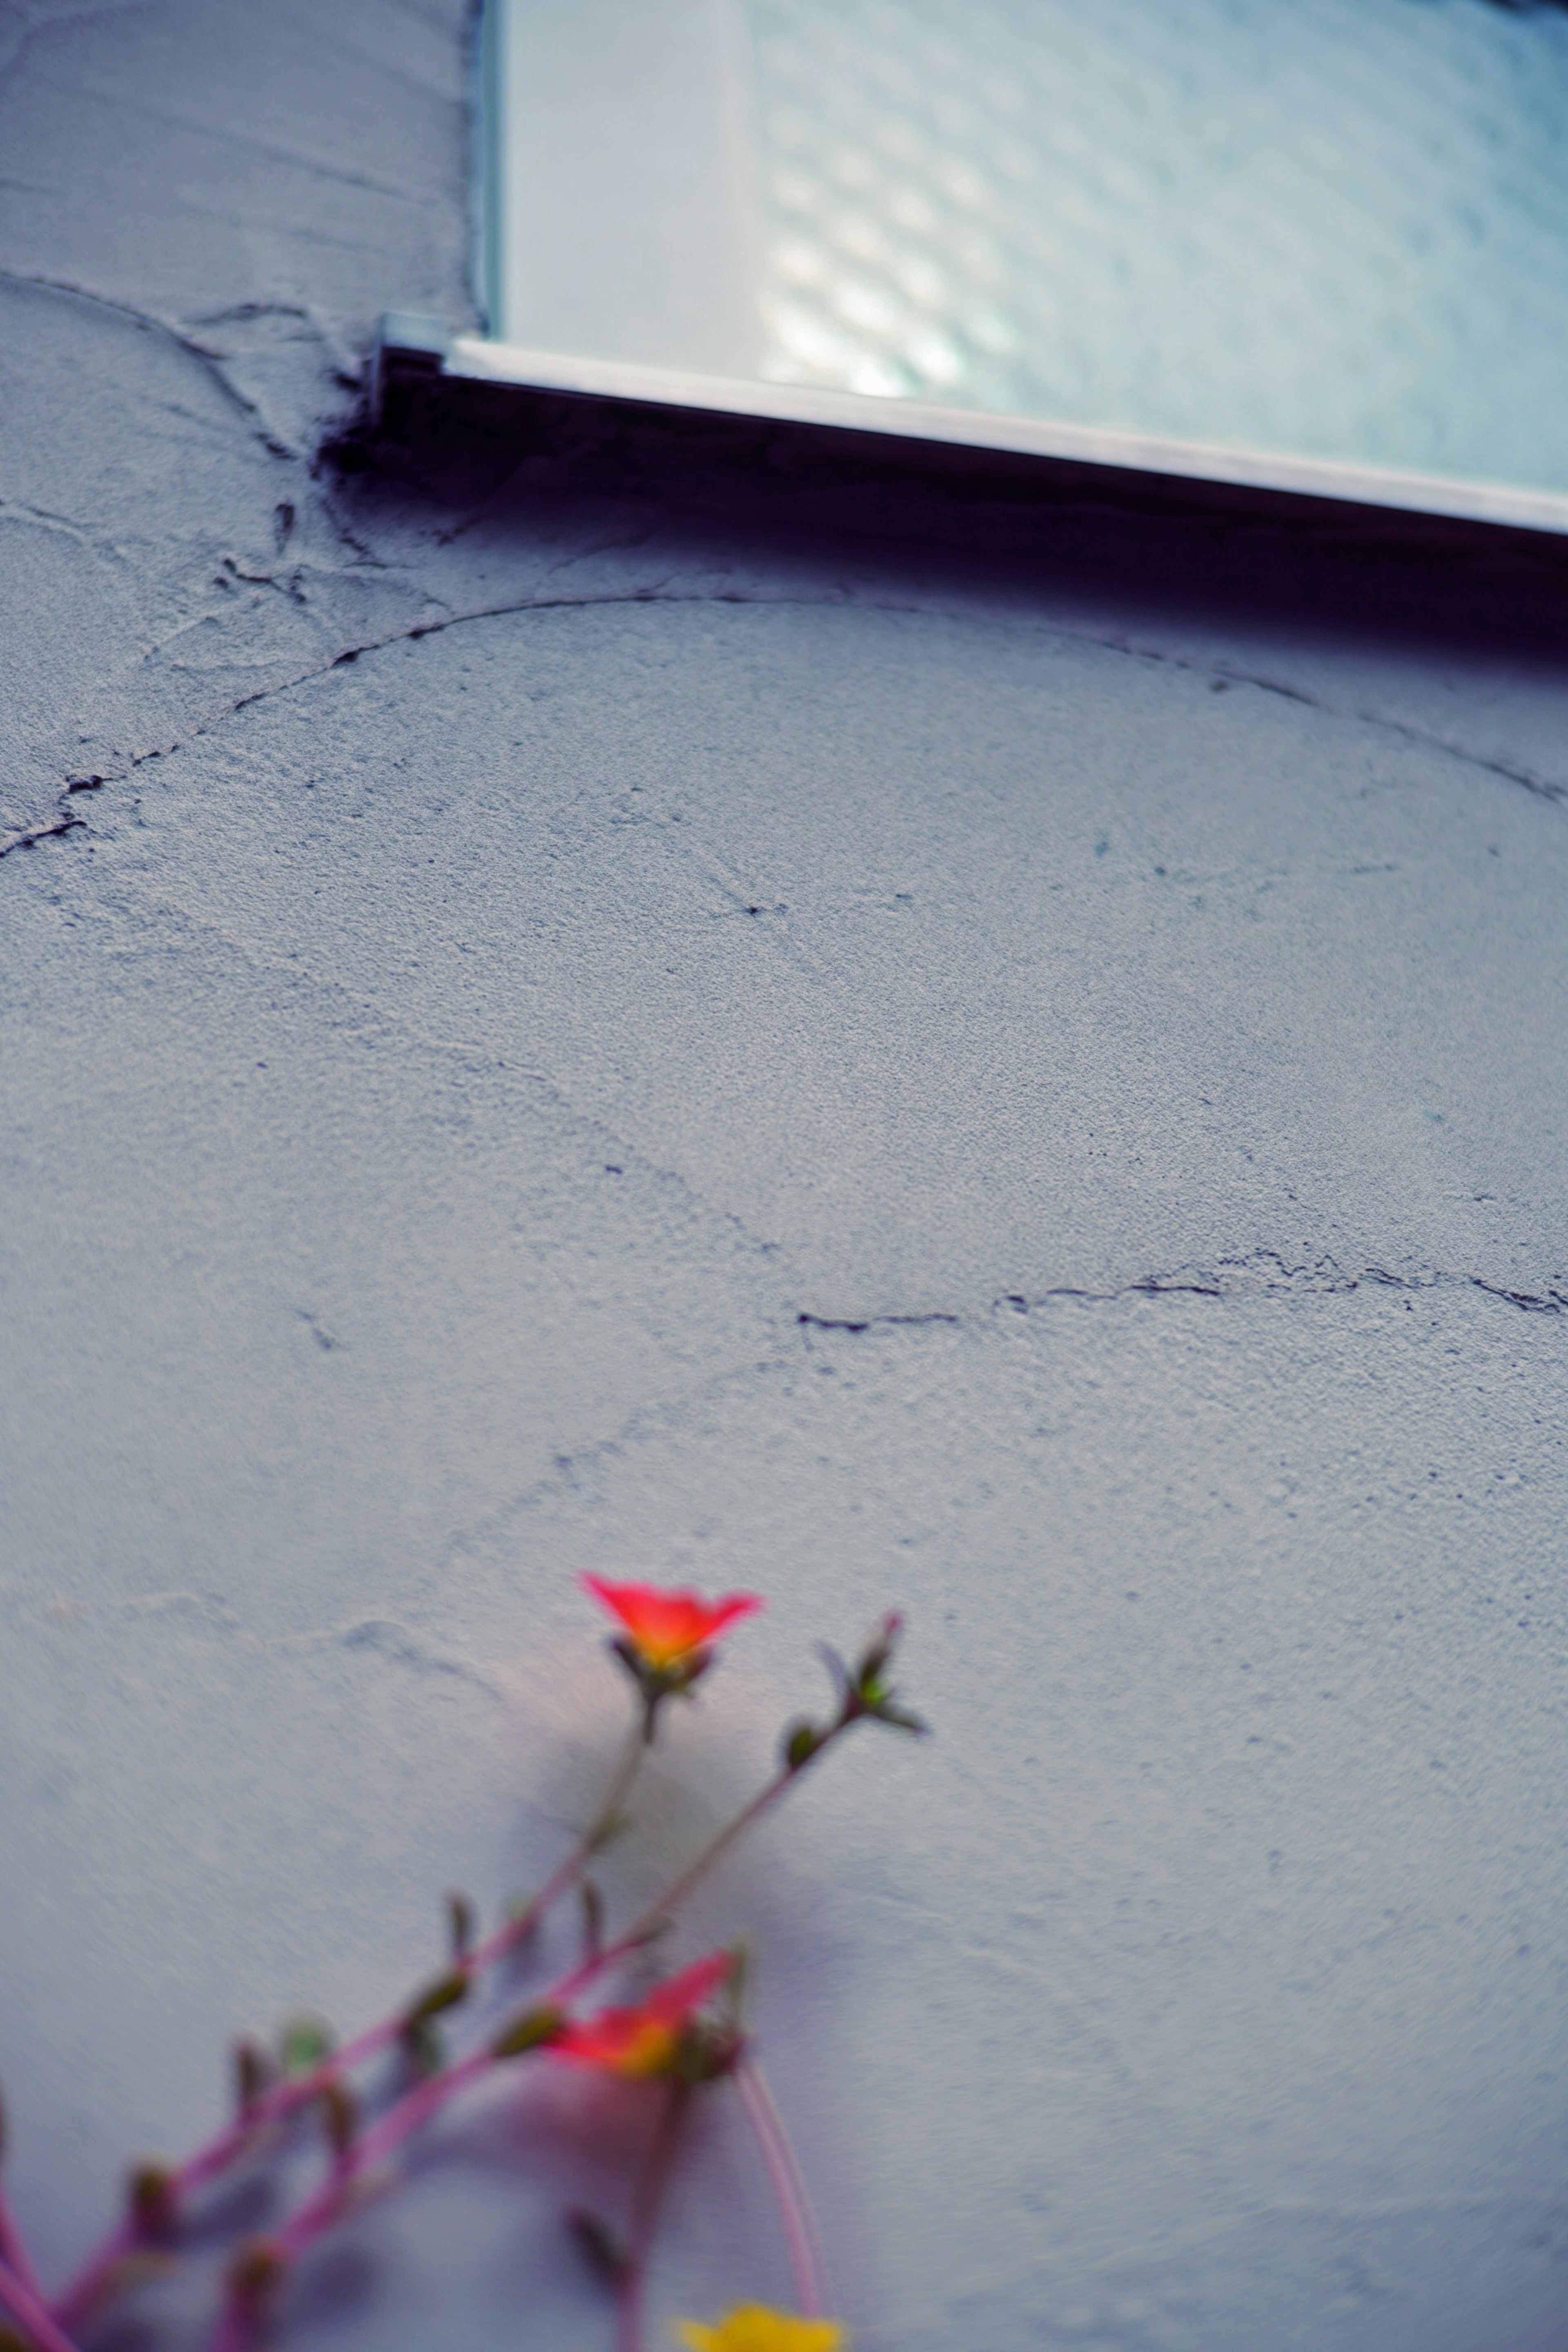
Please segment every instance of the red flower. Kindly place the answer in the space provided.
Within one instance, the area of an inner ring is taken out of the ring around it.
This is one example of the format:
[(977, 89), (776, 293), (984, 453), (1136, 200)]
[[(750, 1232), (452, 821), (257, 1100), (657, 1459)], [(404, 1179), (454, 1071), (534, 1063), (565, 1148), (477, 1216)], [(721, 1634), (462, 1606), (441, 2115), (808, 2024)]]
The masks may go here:
[(588, 1573), (581, 1583), (619, 1619), (640, 1661), (659, 1675), (685, 1664), (737, 1620), (763, 1607), (757, 1596), (735, 1593), (708, 1604), (690, 1590), (667, 1590), (639, 1583), (614, 1583)]
[(600, 2066), (633, 2078), (669, 2072), (695, 2014), (730, 1973), (735, 1961), (729, 1952), (717, 1952), (699, 1960), (657, 1987), (640, 2005), (607, 2008), (590, 2020), (567, 2023), (549, 2044), (556, 2054), (577, 2063)]

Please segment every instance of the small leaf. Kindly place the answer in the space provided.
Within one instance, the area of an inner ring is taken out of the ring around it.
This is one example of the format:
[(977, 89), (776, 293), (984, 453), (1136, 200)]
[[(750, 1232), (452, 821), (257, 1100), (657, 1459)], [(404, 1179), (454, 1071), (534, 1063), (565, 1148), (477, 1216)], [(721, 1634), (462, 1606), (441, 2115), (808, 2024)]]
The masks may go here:
[(262, 2238), (241, 2244), (226, 2268), (225, 2280), (231, 2296), (244, 2308), (251, 2310), (280, 2282), (286, 2268), (285, 2259), (272, 2243)]
[(460, 1892), (448, 1893), (446, 1901), (452, 1953), (455, 1961), (460, 1963), (465, 1960), (472, 1946), (475, 1923), (474, 1907), (468, 1898)]
[(334, 2032), (328, 2021), (311, 2012), (302, 2012), (286, 2021), (280, 2038), (280, 2067), (286, 2076), (294, 2077), (312, 2073), (329, 2056), (336, 2042)]
[(544, 2004), (524, 2011), (506, 2027), (491, 2044), (491, 2054), (498, 2060), (524, 2054), (551, 2041), (559, 2032), (565, 2021), (563, 2012), (549, 2005)]
[(823, 1744), (824, 1735), (819, 1727), (808, 1718), (800, 1718), (787, 1728), (782, 1744), (783, 1761), (790, 1772), (800, 1771), (816, 1755)]
[(563, 2218), (590, 2269), (608, 2286), (617, 2289), (626, 2278), (627, 2259), (607, 2225), (592, 2212), (581, 2208), (570, 2210)]
[(425, 2078), (441, 2071), (445, 2061), (441, 2036), (433, 2022), (426, 2017), (405, 2023), (402, 2031), (401, 2039), (403, 2051), (416, 2077)]
[(913, 1713), (894, 1705), (890, 1701), (885, 1701), (873, 1710), (877, 1719), (918, 1737), (928, 1736), (929, 1727), (924, 1720)]
[(267, 2053), (256, 2041), (243, 2036), (233, 2043), (233, 2057), (236, 2104), (240, 2118), (247, 2116), (268, 2087), (273, 2078), (272, 2062)]
[(600, 1890), (592, 1881), (584, 1879), (579, 1889), (585, 1958), (597, 1958), (602, 1946), (603, 1904)]
[(789, 1725), (783, 1742), (783, 1758), (790, 1771), (800, 1771), (829, 1739), (820, 1724), (812, 1724), (811, 1717), (802, 1714), (799, 1721)]
[(170, 2231), (175, 2220), (174, 2175), (167, 2166), (157, 2162), (145, 2162), (132, 2168), (127, 2183), (128, 2217), (136, 2234), (144, 2237), (158, 2237)]
[(430, 1985), (412, 2002), (403, 2018), (402, 2024), (404, 2032), (461, 2003), (466, 1997), (470, 1988), (470, 1978), (466, 1968), (459, 1966), (444, 1974)]

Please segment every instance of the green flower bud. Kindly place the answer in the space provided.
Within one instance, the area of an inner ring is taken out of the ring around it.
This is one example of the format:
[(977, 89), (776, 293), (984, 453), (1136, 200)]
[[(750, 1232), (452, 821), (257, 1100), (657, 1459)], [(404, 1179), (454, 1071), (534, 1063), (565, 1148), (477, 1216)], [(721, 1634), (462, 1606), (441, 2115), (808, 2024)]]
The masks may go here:
[(280, 2039), (280, 2066), (285, 2076), (297, 2076), (312, 2073), (330, 2054), (335, 2043), (334, 2031), (326, 2020), (313, 2013), (303, 2012), (286, 2021)]
[(128, 2179), (127, 2194), (130, 2222), (138, 2236), (151, 2239), (166, 2235), (174, 2224), (176, 2214), (173, 2172), (166, 2166), (154, 2160), (136, 2166)]
[(526, 2011), (506, 2026), (491, 2045), (491, 2054), (498, 2060), (524, 2054), (550, 2042), (558, 2035), (566, 2021), (562, 2011), (546, 2003)]
[(444, 1973), (417, 1996), (404, 2014), (402, 2027), (404, 2032), (459, 2004), (465, 1999), (470, 1989), (470, 1976), (465, 1967), (459, 1966)]
[(241, 2245), (227, 2266), (225, 2280), (230, 2294), (240, 2306), (251, 2311), (281, 2281), (287, 2266), (284, 2258), (270, 2242), (257, 2238)]
[(787, 1769), (792, 1772), (800, 1770), (816, 1754), (823, 1744), (825, 1736), (819, 1727), (807, 1718), (800, 1718), (787, 1728), (782, 1744), (782, 1757)]

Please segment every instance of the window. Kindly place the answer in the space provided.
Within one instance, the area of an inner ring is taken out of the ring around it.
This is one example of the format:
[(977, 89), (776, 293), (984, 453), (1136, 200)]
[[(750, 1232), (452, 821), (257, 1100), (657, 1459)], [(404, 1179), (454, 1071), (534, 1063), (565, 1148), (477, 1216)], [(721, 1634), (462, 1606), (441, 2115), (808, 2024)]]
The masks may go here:
[(1568, 12), (1478, 0), (490, 0), (486, 25), (483, 271), (491, 333), (453, 346), (454, 371), (791, 416), (1568, 528), (1568, 398), (1563, 398), (1568, 227)]

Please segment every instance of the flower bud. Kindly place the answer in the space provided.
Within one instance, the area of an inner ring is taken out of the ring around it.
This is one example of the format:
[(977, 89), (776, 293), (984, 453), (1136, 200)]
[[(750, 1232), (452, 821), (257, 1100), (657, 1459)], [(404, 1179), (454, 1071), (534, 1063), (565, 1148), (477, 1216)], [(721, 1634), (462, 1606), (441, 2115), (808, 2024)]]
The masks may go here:
[(286, 2021), (280, 2039), (280, 2066), (286, 2077), (311, 2074), (330, 2054), (335, 2042), (334, 2030), (324, 2018), (305, 2011)]
[(541, 2004), (523, 2011), (506, 2027), (491, 2044), (491, 2055), (498, 2060), (524, 2054), (552, 2041), (560, 2031), (566, 2021), (562, 2011), (548, 2004)]
[(236, 2106), (241, 2120), (248, 2116), (269, 2086), (273, 2078), (273, 2066), (268, 2053), (254, 2040), (243, 2036), (233, 2044), (233, 2058)]
[(789, 1772), (798, 1772), (816, 1755), (823, 1744), (825, 1736), (820, 1727), (807, 1718), (799, 1718), (787, 1728), (782, 1744), (782, 1759)]
[(862, 1685), (878, 1683), (891, 1659), (903, 1626), (903, 1620), (900, 1612), (893, 1612), (887, 1613), (880, 1622), (862, 1654), (857, 1671), (857, 1683)]
[(403, 2032), (458, 2004), (465, 1999), (470, 1989), (470, 1977), (466, 1968), (460, 1964), (432, 1982), (411, 2004), (402, 2020)]
[(176, 2219), (174, 2176), (170, 2168), (154, 2160), (136, 2166), (130, 2175), (127, 2187), (128, 2217), (134, 2232), (142, 2239), (155, 2239), (169, 2234)]
[(597, 1958), (602, 1944), (603, 1904), (600, 1890), (594, 1882), (585, 1879), (580, 1884), (579, 1891), (582, 1921), (584, 1958)]
[(681, 2032), (667, 2070), (676, 2083), (689, 2089), (715, 2082), (733, 2074), (745, 2047), (745, 2038), (730, 2026), (692, 2021)]
[(896, 1694), (885, 1677), (904, 1623), (899, 1612), (889, 1612), (881, 1622), (851, 1673), (832, 1653), (825, 1653), (841, 1689), (841, 1724), (844, 1727), (863, 1717), (876, 1719), (916, 1736), (924, 1736), (927, 1727), (921, 1718), (896, 1703)]
[(228, 2265), (225, 2278), (232, 2299), (246, 2313), (252, 2312), (280, 2282), (287, 2266), (284, 2257), (269, 2241), (257, 2238), (240, 2245)]
[(466, 1959), (473, 1942), (475, 1921), (474, 1907), (469, 1899), (460, 1892), (451, 1892), (446, 1898), (446, 1903), (452, 1954), (455, 1961), (459, 1963)]

